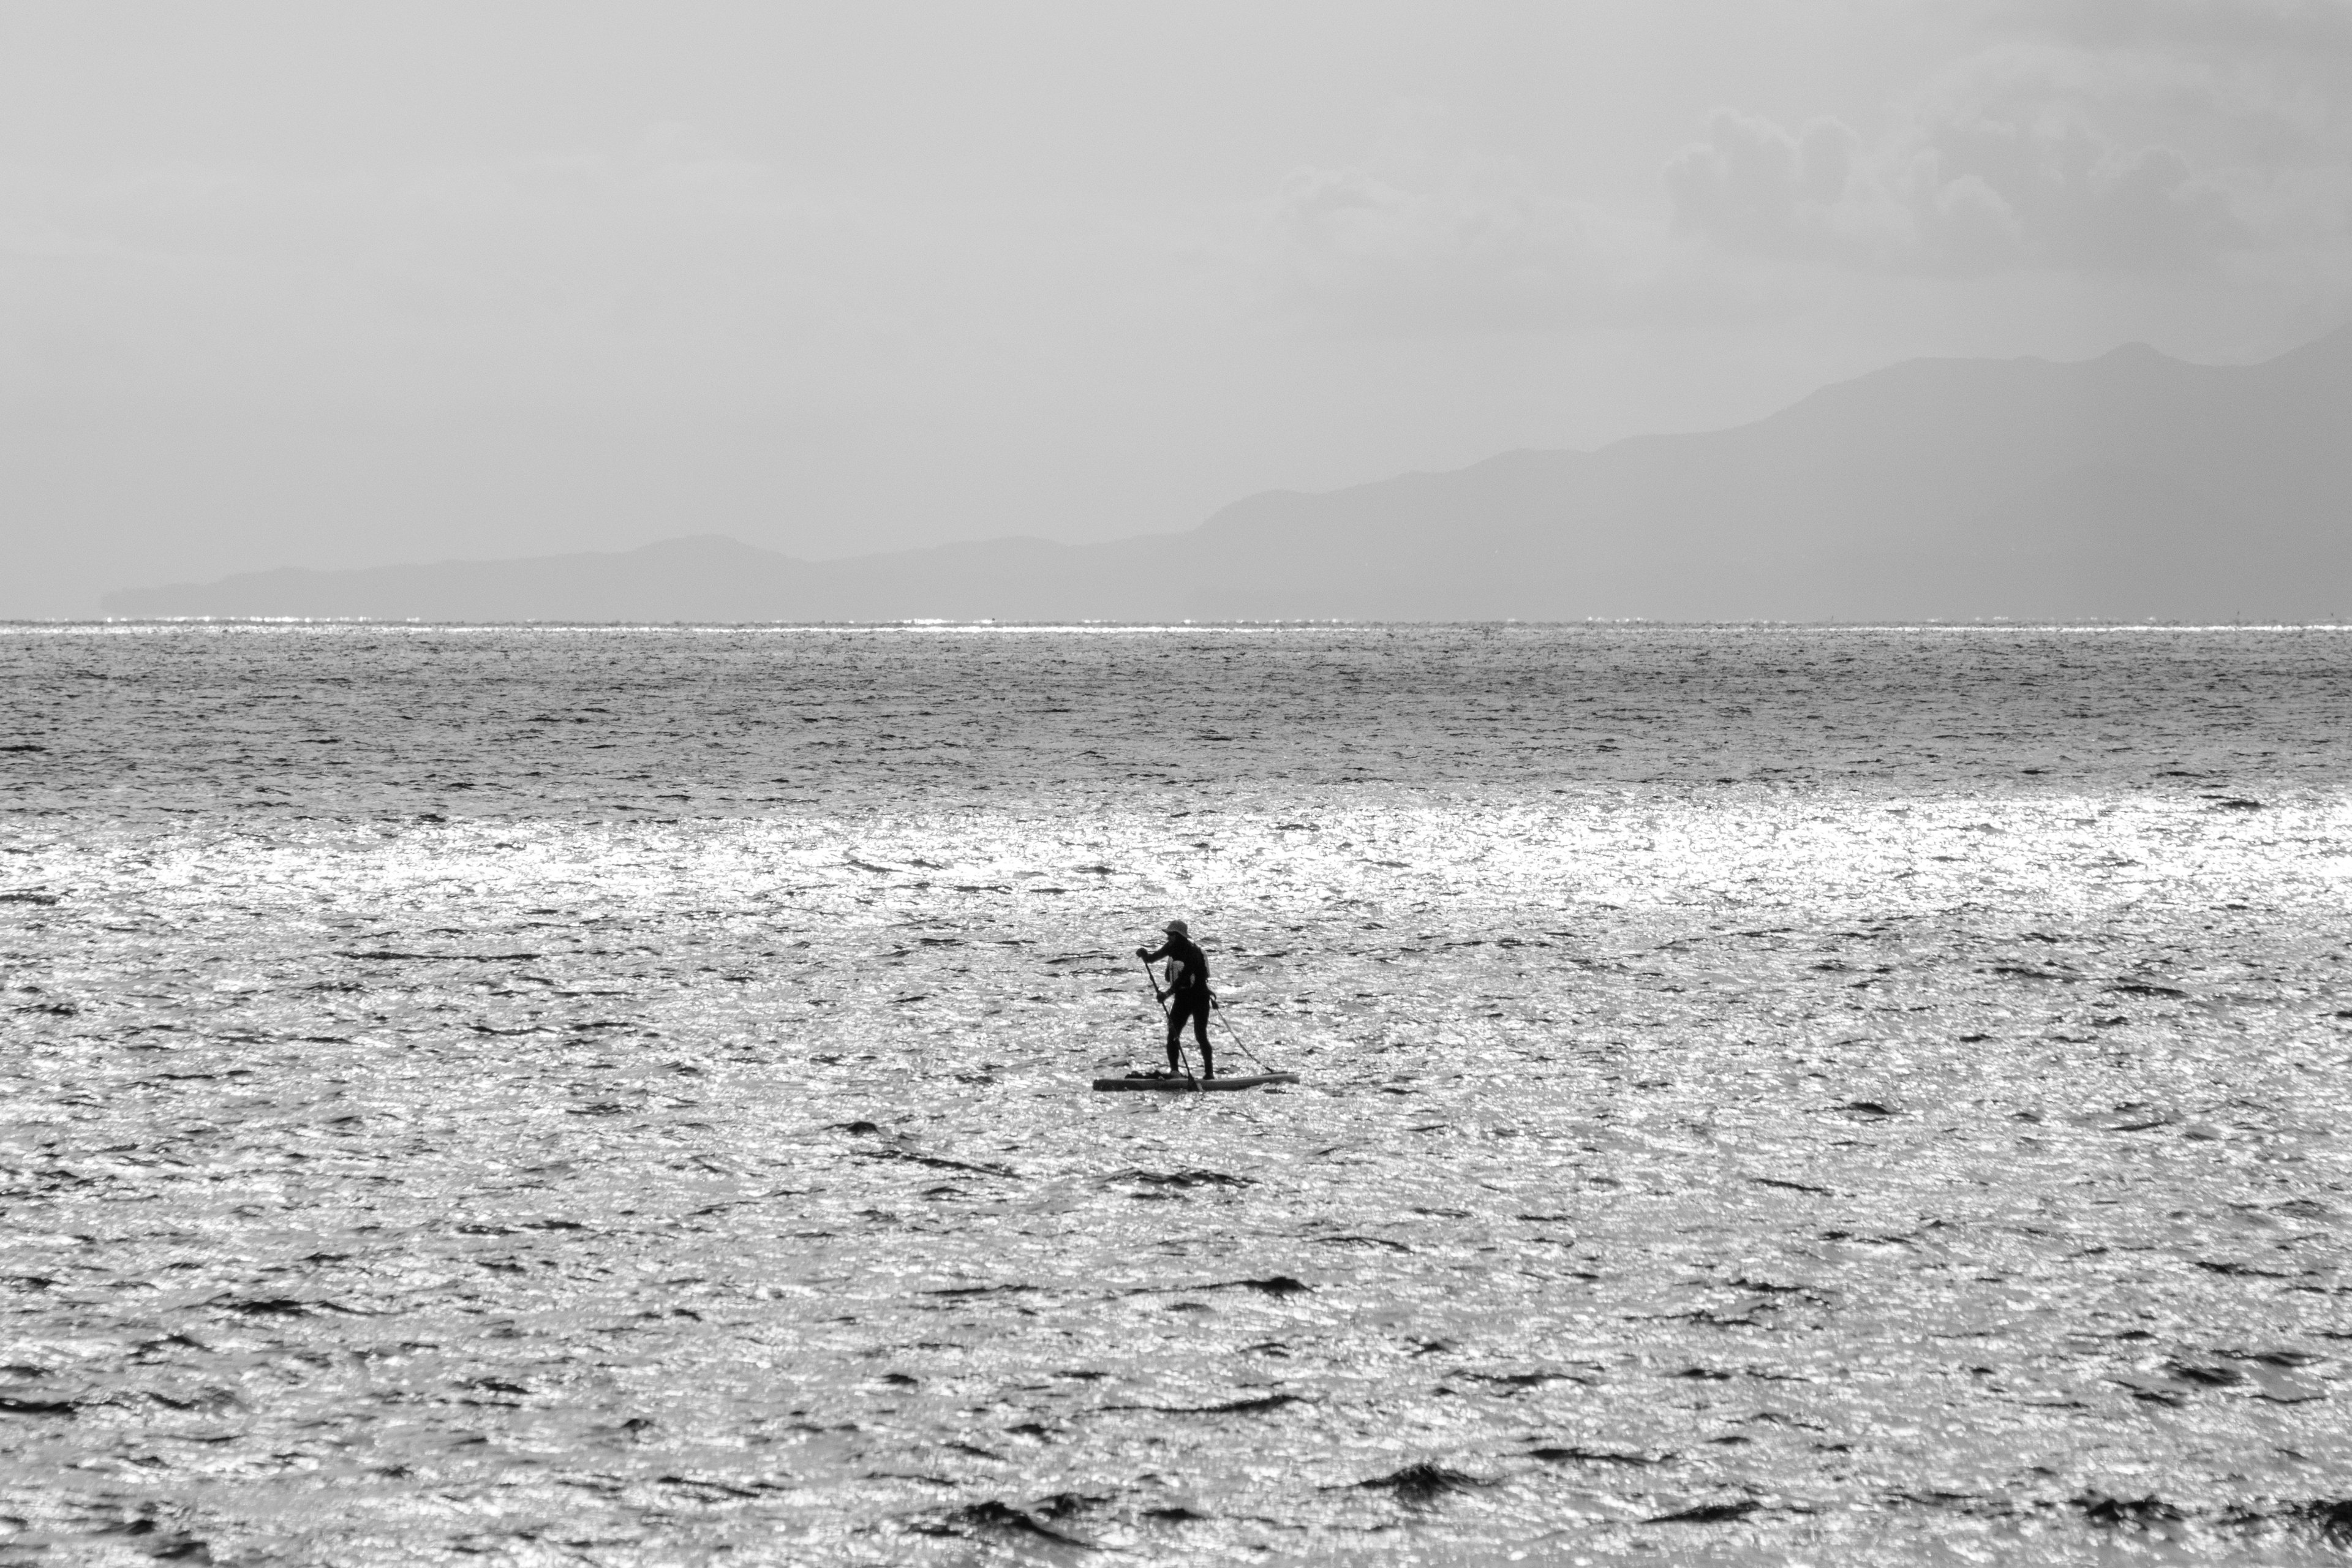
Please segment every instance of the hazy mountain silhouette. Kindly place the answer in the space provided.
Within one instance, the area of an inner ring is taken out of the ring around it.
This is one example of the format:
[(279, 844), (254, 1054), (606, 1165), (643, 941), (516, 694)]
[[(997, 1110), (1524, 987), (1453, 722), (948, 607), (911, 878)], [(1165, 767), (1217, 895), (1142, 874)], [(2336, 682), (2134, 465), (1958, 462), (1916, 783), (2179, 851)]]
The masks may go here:
[(1009, 539), (814, 563), (714, 537), (678, 540), (625, 553), (326, 572), (278, 571), (108, 596), (114, 616), (291, 616), (482, 620), (1222, 619), (1912, 618), (2329, 619), (2352, 611), (2352, 326), (2301, 349), (2253, 367), (2194, 366), (2137, 344), (2089, 362), (1919, 360), (1827, 388), (1762, 421), (1726, 431), (1632, 438), (1593, 452), (1516, 451), (1457, 471), (1407, 476), (1325, 494), (1269, 492), (1234, 503), (1192, 531), (1085, 546)]

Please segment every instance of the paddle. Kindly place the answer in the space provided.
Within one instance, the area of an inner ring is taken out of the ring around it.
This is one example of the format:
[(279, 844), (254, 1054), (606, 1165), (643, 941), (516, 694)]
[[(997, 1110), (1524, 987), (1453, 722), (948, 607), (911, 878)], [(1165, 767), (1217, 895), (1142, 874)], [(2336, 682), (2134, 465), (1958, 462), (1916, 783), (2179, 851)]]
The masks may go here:
[[(1165, 996), (1159, 986), (1156, 975), (1152, 970), (1149, 960), (1141, 960), (1146, 973), (1147, 980), (1162, 1014), (1164, 1024), (1169, 1018)], [(1180, 1036), (1175, 1042), (1179, 1058), (1187, 1078), (1192, 1078), (1189, 1064), (1189, 1053), (1185, 1051)]]

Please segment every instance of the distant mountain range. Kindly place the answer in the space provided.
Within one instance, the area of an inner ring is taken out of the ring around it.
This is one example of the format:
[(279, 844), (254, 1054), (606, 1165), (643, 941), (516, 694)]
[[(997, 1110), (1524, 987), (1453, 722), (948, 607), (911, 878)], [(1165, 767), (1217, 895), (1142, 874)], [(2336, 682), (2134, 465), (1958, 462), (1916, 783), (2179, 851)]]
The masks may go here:
[(2352, 615), (2352, 327), (2258, 366), (2195, 366), (2137, 344), (2089, 362), (1914, 360), (1825, 389), (1764, 420), (1727, 431), (1631, 438), (1594, 451), (1516, 451), (1454, 472), (1420, 473), (1319, 495), (1272, 491), (1234, 503), (1192, 531), (1082, 546), (1011, 538), (824, 562), (804, 562), (716, 536), (679, 539), (625, 552), (323, 572), (284, 570), (110, 595), (103, 608), (116, 616), (348, 616), (467, 621), (676, 621), (1346, 619), (2047, 619), (2324, 620)]

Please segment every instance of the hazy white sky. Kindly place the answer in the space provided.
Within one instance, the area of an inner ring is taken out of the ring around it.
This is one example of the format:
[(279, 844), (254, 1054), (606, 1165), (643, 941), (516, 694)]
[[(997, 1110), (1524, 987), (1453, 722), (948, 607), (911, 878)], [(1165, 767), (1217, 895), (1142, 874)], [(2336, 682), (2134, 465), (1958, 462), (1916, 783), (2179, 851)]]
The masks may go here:
[(1077, 540), (1188, 527), (1227, 500), (1265, 487), (1325, 488), (1493, 454), (1743, 421), (1830, 381), (1918, 353), (2085, 356), (2137, 338), (2191, 359), (2261, 358), (2352, 318), (2352, 0), (1628, 0), (1609, 4), (853, 4), (414, 1), (378, 5), (0, 2), (0, 519), (16, 570), (0, 575), (0, 614), (77, 613), (106, 588), (257, 568), (619, 547), (702, 531), (813, 554), (1022, 531)]

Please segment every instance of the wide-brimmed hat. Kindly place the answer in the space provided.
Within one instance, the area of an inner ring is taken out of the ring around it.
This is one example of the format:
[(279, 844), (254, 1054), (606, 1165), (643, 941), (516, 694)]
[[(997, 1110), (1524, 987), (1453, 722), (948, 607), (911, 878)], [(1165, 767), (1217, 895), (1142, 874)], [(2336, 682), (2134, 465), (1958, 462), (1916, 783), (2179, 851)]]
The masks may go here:
[(1163, 929), (1168, 934), (1189, 935), (1189, 929), (1184, 920), (1177, 919), (1168, 922)]

